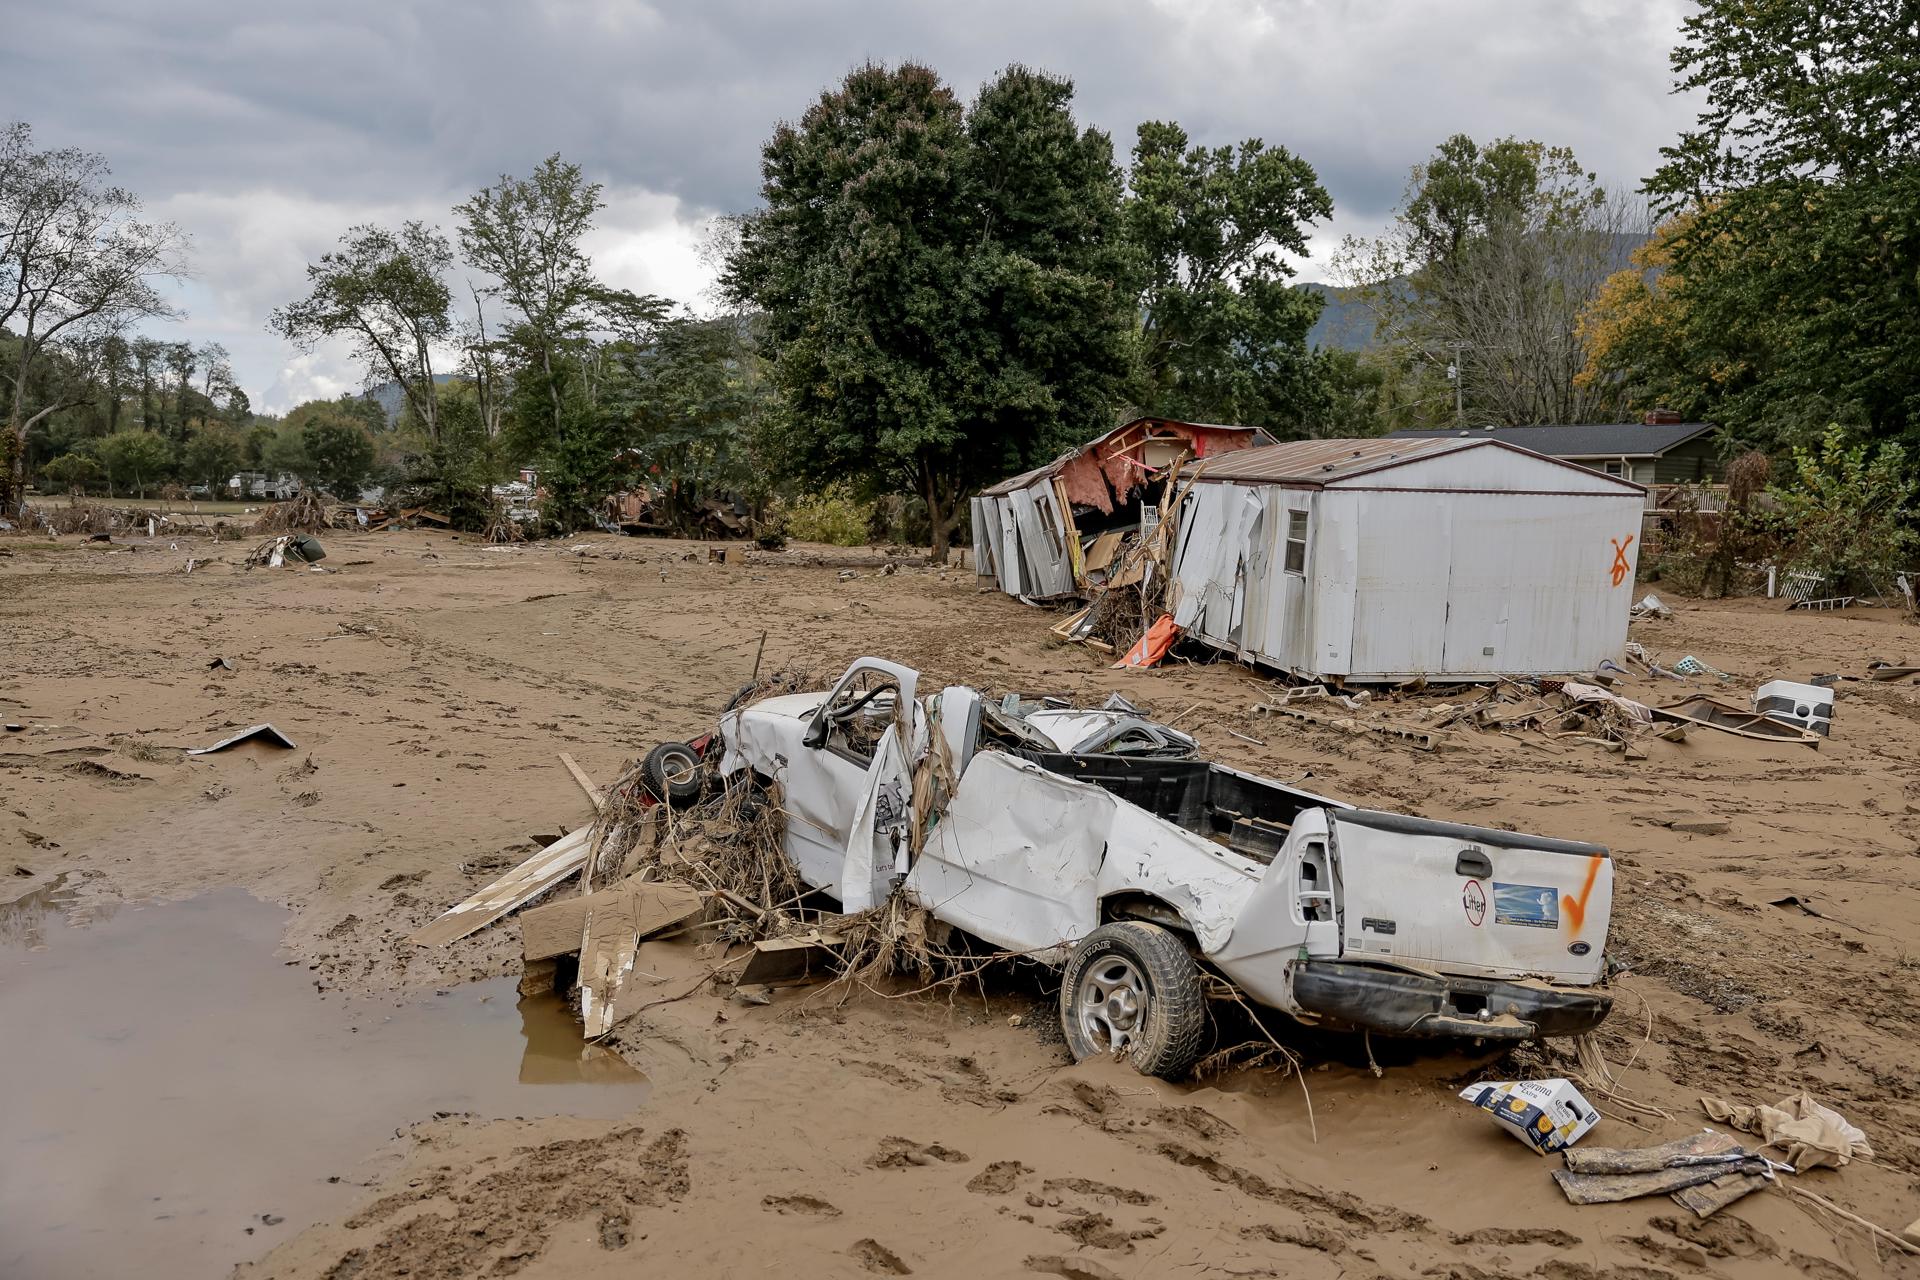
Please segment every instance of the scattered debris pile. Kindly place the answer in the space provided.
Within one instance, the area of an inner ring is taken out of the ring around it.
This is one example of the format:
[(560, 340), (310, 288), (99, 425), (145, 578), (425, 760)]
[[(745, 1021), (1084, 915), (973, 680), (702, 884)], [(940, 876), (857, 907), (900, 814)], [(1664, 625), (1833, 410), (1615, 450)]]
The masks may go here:
[(330, 572), (317, 563), (327, 555), (319, 541), (309, 533), (280, 533), (263, 541), (250, 552), (242, 566), (247, 569), (261, 567), (278, 568), (303, 565), (316, 572)]
[[(721, 944), (744, 947), (708, 974), (706, 981), (733, 982), (747, 1000), (761, 989), (824, 974), (861, 982), (908, 971), (932, 982), (937, 964), (948, 969), (943, 982), (965, 977), (929, 942), (927, 915), (895, 898), (866, 911), (845, 915), (822, 910), (783, 849), (785, 818), (779, 788), (748, 782), (715, 788), (705, 756), (719, 744), (704, 738), (693, 744), (667, 744), (629, 766), (603, 791), (567, 756), (560, 757), (598, 810), (594, 822), (570, 832), (417, 931), (409, 940), (423, 946), (449, 945), (552, 893), (550, 900), (521, 914), (525, 991), (570, 988), (588, 1038), (603, 1036), (631, 1011), (618, 1006), (640, 942), (688, 921), (712, 929)], [(813, 686), (812, 673), (790, 670), (743, 687), (731, 705)], [(576, 895), (561, 888), (578, 874)], [(985, 960), (970, 956), (971, 973)]]
[(316, 491), (307, 491), (294, 498), (268, 505), (252, 526), (252, 532), (259, 534), (281, 533), (297, 531), (310, 533), (333, 526), (333, 511), (340, 509), (326, 495)]
[[(1171, 537), (1175, 525), (1174, 516), (1197, 477), (1197, 472), (1177, 487), (1169, 480), (1161, 485), (1157, 505), (1142, 505), (1143, 519), (1138, 528), (1101, 534), (1087, 550), (1089, 574), (1085, 585), (1092, 601), (1051, 629), (1061, 641), (1083, 643), (1102, 652), (1128, 655), (1115, 665), (1154, 665), (1177, 638), (1169, 613)], [(1157, 626), (1165, 642), (1153, 644), (1151, 661), (1147, 657), (1148, 641)], [(1173, 475), (1187, 459), (1182, 454), (1170, 466)], [(1101, 573), (1091, 571), (1097, 560)]]
[[(1550, 739), (1595, 746), (1631, 759), (1645, 758), (1641, 741), (1650, 736), (1674, 742), (1684, 741), (1691, 730), (1712, 730), (1750, 739), (1817, 747), (1832, 729), (1832, 682), (1856, 676), (1821, 676), (1810, 685), (1776, 680), (1760, 686), (1746, 706), (1697, 688), (1670, 702), (1647, 703), (1623, 695), (1610, 688), (1627, 670), (1607, 662), (1590, 678), (1502, 678), (1490, 684), (1435, 687), (1418, 680), (1378, 694), (1368, 691), (1341, 692), (1324, 685), (1276, 686), (1273, 694), (1248, 709), (1253, 718), (1281, 718), (1393, 740), (1426, 752), (1443, 749), (1455, 730), (1516, 734), (1528, 731)], [(1648, 676), (1689, 685), (1700, 677), (1722, 685), (1736, 678), (1688, 654), (1667, 667), (1637, 643), (1627, 645), (1627, 661)], [(1903, 679), (1920, 671), (1904, 664), (1874, 663), (1865, 678), (1876, 681)]]
[(62, 506), (30, 508), (30, 517), (38, 529), (56, 534), (81, 534), (97, 537), (113, 535), (156, 537), (176, 537), (184, 535), (222, 536), (228, 528), (225, 520), (209, 522), (205, 517), (140, 508), (120, 507), (84, 501)]

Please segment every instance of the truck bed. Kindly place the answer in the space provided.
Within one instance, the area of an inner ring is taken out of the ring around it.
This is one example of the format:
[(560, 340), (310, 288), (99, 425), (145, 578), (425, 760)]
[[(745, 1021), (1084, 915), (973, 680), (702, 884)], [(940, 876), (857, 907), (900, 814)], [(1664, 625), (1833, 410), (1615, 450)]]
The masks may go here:
[(1348, 809), (1352, 806), (1260, 777), (1201, 760), (1168, 760), (1107, 755), (1077, 755), (1021, 750), (1016, 753), (1053, 773), (1094, 784), (1199, 836), (1224, 842), (1238, 852), (1263, 863), (1271, 860), (1300, 811), (1310, 808)]

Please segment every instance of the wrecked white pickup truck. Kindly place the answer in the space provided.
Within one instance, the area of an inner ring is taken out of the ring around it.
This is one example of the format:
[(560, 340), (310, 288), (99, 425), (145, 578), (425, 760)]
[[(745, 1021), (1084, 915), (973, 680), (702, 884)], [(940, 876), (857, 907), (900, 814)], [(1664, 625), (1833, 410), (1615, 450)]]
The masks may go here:
[(1583, 1033), (1604, 1019), (1612, 1001), (1603, 988), (1613, 869), (1604, 847), (1365, 810), (1197, 758), (1191, 738), (1121, 710), (1006, 709), (961, 686), (921, 698), (916, 671), (878, 658), (860, 658), (829, 691), (770, 697), (726, 712), (713, 747), (723, 779), (778, 781), (784, 796), (786, 850), (804, 881), (855, 912), (880, 903), (897, 888), (939, 920), (996, 946), (1065, 965), (1059, 1012), (1075, 1057), (1123, 1051), (1142, 1072), (1178, 1077), (1198, 1055), (1206, 1022), (1203, 969), (1304, 1022), (1406, 1035), (1512, 1040)]

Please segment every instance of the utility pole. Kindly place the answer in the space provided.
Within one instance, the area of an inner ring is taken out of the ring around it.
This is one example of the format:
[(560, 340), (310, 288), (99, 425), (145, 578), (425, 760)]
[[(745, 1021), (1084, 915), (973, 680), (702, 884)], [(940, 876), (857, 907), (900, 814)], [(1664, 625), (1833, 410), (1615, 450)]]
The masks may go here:
[(1446, 370), (1448, 378), (1454, 385), (1456, 427), (1464, 427), (1463, 396), (1463, 369), (1461, 363), (1462, 343), (1453, 342), (1454, 358)]

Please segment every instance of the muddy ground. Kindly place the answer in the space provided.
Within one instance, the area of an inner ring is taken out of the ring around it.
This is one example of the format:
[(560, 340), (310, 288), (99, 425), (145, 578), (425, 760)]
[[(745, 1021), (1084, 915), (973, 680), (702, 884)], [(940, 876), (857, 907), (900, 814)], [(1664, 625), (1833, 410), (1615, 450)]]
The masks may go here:
[[(1632, 966), (1601, 1040), (1629, 1096), (1672, 1119), (1611, 1106), (1591, 1142), (1639, 1146), (1698, 1128), (1700, 1093), (1768, 1102), (1805, 1087), (1868, 1131), (1876, 1162), (1807, 1175), (1806, 1186), (1895, 1231), (1920, 1214), (1920, 687), (1843, 683), (1832, 740), (1816, 751), (1700, 732), (1634, 760), (1543, 736), (1458, 733), (1436, 754), (1245, 714), (1263, 682), (1230, 663), (1116, 674), (1094, 652), (1049, 644), (1049, 616), (987, 591), (965, 570), (877, 572), (885, 555), (799, 549), (721, 566), (695, 546), (612, 538), (499, 550), (440, 534), (326, 535), (331, 573), (239, 571), (236, 545), (0, 542), (0, 683), (0, 718), (25, 726), (0, 740), (0, 868), (22, 894), (60, 877), (78, 905), (183, 899), (232, 886), (291, 910), (282, 958), (306, 965), (319, 996), (445, 990), (516, 971), (518, 930), (510, 920), (442, 951), (409, 946), (403, 936), (591, 811), (555, 755), (566, 750), (603, 781), (655, 741), (698, 733), (747, 675), (764, 628), (767, 666), (808, 665), (827, 677), (861, 652), (893, 656), (945, 681), (1097, 699), (1115, 688), (1192, 732), (1220, 759), (1367, 805), (1604, 842), (1619, 860), (1612, 949)], [(952, 996), (797, 991), (755, 1008), (691, 987), (706, 959), (691, 941), (647, 944), (640, 961), (659, 994), (613, 1041), (653, 1088), (621, 1119), (421, 1117), (342, 1176), (366, 1186), (336, 1218), (233, 1239), (222, 1259), (246, 1278), (687, 1275), (1610, 1277), (1920, 1276), (1915, 1259), (1771, 1191), (1701, 1224), (1666, 1199), (1574, 1209), (1535, 1156), (1453, 1096), (1487, 1071), (1572, 1067), (1382, 1048), (1378, 1078), (1354, 1043), (1303, 1040), (1305, 1078), (1248, 1071), (1180, 1087), (1065, 1058), (1041, 982), (1013, 976)], [(1761, 679), (1863, 671), (1868, 660), (1920, 653), (1920, 631), (1878, 610), (1789, 616), (1766, 602), (1680, 602), (1675, 620), (1634, 624), (1633, 636), (1670, 659), (1687, 652), (1736, 675), (1735, 701)], [(181, 750), (269, 720), (300, 745), (189, 759)], [(1724, 834), (1687, 834), (1658, 824), (1678, 813), (1725, 819)], [(235, 1138), (232, 1160), (274, 1162)]]

